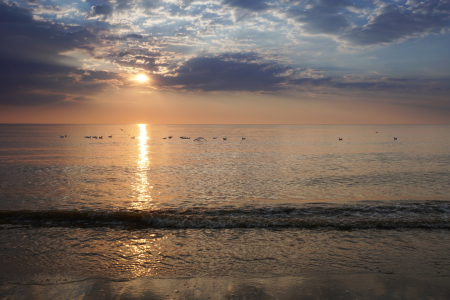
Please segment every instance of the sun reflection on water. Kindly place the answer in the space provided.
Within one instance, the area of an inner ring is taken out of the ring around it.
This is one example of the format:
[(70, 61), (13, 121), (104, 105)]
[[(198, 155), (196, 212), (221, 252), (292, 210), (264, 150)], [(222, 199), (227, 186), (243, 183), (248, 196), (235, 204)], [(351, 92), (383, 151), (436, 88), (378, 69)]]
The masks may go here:
[(120, 269), (129, 274), (128, 278), (135, 278), (143, 276), (157, 275), (159, 273), (160, 265), (164, 258), (164, 256), (161, 252), (161, 245), (167, 237), (158, 236), (155, 234), (149, 234), (146, 238), (134, 236), (134, 237), (126, 241), (120, 242), (119, 247), (120, 256), (122, 259), (120, 263)]
[(152, 201), (151, 190), (154, 186), (150, 186), (147, 175), (148, 170), (150, 165), (150, 161), (148, 155), (148, 142), (150, 138), (147, 133), (147, 129), (145, 124), (138, 124), (140, 132), (138, 137), (139, 145), (138, 167), (137, 174), (137, 182), (134, 188), (138, 195), (137, 200), (132, 205), (134, 209), (144, 209), (148, 207), (154, 205), (150, 202)]

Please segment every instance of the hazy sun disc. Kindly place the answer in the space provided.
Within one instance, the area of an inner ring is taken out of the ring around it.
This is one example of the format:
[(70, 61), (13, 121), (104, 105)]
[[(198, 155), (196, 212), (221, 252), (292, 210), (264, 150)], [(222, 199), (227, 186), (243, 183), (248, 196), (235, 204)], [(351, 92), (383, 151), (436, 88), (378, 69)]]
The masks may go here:
[(144, 74), (138, 74), (137, 76), (136, 74), (135, 80), (139, 82), (139, 83), (143, 83), (149, 80), (149, 78)]

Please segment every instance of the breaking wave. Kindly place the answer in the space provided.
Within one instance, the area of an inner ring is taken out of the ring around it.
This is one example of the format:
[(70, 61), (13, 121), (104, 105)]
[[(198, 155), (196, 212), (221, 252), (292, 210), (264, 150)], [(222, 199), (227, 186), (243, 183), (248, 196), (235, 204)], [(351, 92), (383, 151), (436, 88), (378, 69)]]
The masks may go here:
[(144, 228), (287, 228), (303, 228), (307, 229), (326, 228), (347, 230), (354, 229), (368, 229), (372, 228), (387, 229), (413, 228), (450, 229), (450, 202), (444, 201), (434, 201), (423, 203), (416, 203), (367, 205), (363, 204), (353, 205), (311, 204), (298, 207), (225, 208), (215, 209), (198, 208), (180, 209), (164, 209), (148, 211), (53, 210), (31, 211), (27, 210), (15, 211), (0, 211), (0, 224), (52, 227), (114, 227), (127, 229)]

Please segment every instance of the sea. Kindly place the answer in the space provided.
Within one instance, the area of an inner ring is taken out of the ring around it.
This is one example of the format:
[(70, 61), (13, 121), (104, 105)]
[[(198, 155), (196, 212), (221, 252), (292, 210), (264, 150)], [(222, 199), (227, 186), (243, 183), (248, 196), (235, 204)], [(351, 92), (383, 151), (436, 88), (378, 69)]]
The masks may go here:
[(1, 124), (0, 132), (0, 282), (15, 285), (46, 285), (78, 282), (95, 278), (115, 282), (140, 279), (191, 278), (230, 276), (234, 278), (268, 278), (330, 276), (377, 273), (432, 278), (450, 277), (450, 125), (444, 125), (74, 125)]

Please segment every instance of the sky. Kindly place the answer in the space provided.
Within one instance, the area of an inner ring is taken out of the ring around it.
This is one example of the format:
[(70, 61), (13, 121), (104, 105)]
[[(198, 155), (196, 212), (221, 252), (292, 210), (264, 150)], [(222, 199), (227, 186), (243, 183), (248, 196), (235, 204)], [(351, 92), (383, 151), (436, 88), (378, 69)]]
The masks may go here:
[(169, 124), (450, 124), (450, 0), (395, 0), (389, 1), (367, 0), (147, 0), (31, 0), (0, 1), (0, 123)]

